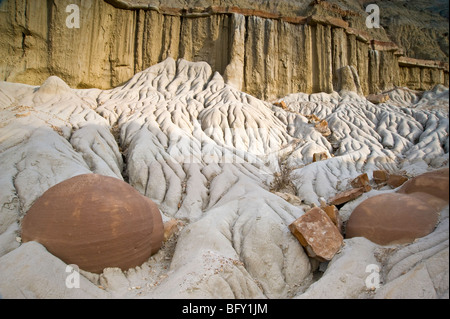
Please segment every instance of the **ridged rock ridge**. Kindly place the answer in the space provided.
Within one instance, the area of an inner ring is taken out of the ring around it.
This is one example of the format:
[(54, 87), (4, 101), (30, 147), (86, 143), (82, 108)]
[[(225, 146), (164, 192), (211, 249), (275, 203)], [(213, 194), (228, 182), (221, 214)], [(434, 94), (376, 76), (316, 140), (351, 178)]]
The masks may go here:
[[(168, 59), (134, 75), (128, 82), (113, 89), (71, 89), (58, 77), (51, 77), (40, 86), (0, 82), (0, 160), (2, 172), (0, 184), (0, 293), (4, 298), (137, 297), (160, 298), (252, 298), (327, 297), (366, 298), (403, 294), (420, 295), (424, 286), (430, 297), (448, 296), (448, 281), (439, 279), (448, 272), (448, 208), (442, 210), (437, 230), (408, 247), (401, 247), (389, 259), (388, 252), (362, 238), (345, 239), (343, 249), (334, 256), (325, 270), (309, 257), (287, 227), (313, 206), (349, 188), (354, 179), (364, 173), (370, 178), (373, 171), (383, 169), (390, 173), (403, 171), (409, 178), (437, 168), (448, 167), (449, 146), (448, 89), (441, 87), (423, 94), (399, 88), (388, 93), (391, 98), (384, 103), (374, 104), (353, 92), (304, 94), (292, 94), (281, 99), (284, 103), (271, 104), (235, 89), (206, 63)], [(38, 198), (53, 186), (74, 176), (91, 173), (111, 176), (126, 182), (158, 205), (163, 222), (176, 218), (186, 225), (142, 265), (124, 272), (117, 268), (108, 268), (99, 275), (82, 273), (80, 289), (67, 289), (64, 284), (66, 264), (35, 242), (20, 243), (20, 222)], [(380, 264), (383, 287), (375, 294), (365, 286), (367, 264)], [(271, 185), (276, 176), (290, 185), (297, 198), (294, 205), (271, 191)], [(364, 199), (386, 191), (373, 189), (343, 206), (339, 212), (345, 222), (352, 207)], [(324, 134), (315, 127), (322, 120), (326, 121), (331, 134)], [(312, 162), (315, 153), (327, 153), (323, 160)], [(376, 258), (378, 248), (386, 257), (385, 263)], [(415, 289), (401, 289), (409, 284)]]

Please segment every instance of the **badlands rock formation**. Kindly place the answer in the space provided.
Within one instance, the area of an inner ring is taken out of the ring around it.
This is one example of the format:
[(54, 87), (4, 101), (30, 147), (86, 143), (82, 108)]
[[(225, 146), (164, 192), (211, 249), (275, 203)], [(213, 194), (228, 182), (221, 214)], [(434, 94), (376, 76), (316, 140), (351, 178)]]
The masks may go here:
[(21, 224), (22, 228), (21, 236), (23, 242), (35, 241), (45, 246), (48, 251), (68, 264), (75, 264), (81, 269), (95, 273), (102, 273), (104, 268), (117, 267), (126, 270), (140, 265), (160, 249), (162, 242), (164, 229), (160, 213), (156, 205), (147, 197), (143, 196), (128, 184), (115, 178), (94, 174), (82, 174), (64, 181), (48, 189), (33, 205), (27, 212)]
[[(448, 206), (441, 211), (439, 223), (433, 232), (411, 244), (382, 247), (361, 237), (344, 239), (344, 245), (327, 265), (311, 258), (287, 227), (312, 207), (320, 205), (337, 194), (351, 188), (351, 182), (365, 172), (371, 180), (373, 170), (384, 170), (413, 177), (448, 165), (449, 148), (448, 89), (439, 88), (423, 95), (399, 88), (388, 93), (390, 98), (386, 103), (374, 104), (353, 92), (305, 94), (297, 93), (282, 98), (285, 108), (261, 100), (233, 88), (208, 63), (168, 59), (134, 75), (128, 82), (113, 89), (73, 89), (56, 76), (49, 77), (39, 86), (5, 82), (0, 82), (0, 160), (2, 173), (0, 180), (0, 294), (5, 298), (139, 297), (162, 298), (332, 298), (448, 297)], [(81, 270), (79, 290), (65, 287), (66, 264), (35, 241), (20, 243), (21, 224), (30, 208), (51, 186), (88, 172), (122, 179), (157, 204), (164, 222), (177, 218), (184, 227), (166, 240), (160, 250), (140, 266), (123, 271), (118, 268), (106, 268), (100, 275)], [(363, 200), (379, 194), (392, 192), (391, 188), (374, 188), (340, 208), (340, 215), (345, 223), (354, 209)], [(297, 198), (293, 205), (270, 190), (275, 176), (285, 176), (294, 187), (287, 198)], [(381, 287), (374, 290), (366, 285), (368, 265), (379, 266)], [(325, 134), (316, 128), (315, 118), (326, 121), (331, 134)], [(312, 162), (315, 153), (327, 153), (321, 160)], [(279, 175), (284, 168), (290, 174)]]
[(449, 199), (449, 168), (422, 174), (413, 179), (410, 180), (403, 185), (399, 190), (400, 193), (409, 194), (426, 193), (424, 194), (430, 195), (448, 203)]
[(403, 194), (390, 193), (386, 194), (382, 194), (368, 198), (355, 208), (348, 221), (346, 227), (346, 238), (359, 237), (364, 237), (377, 244), (384, 245), (399, 243), (409, 243), (418, 238), (424, 237), (434, 230), (439, 218), (439, 211), (430, 203), (420, 197), (411, 196)]
[[(355, 85), (344, 80), (343, 74), (358, 79), (357, 88), (359, 93), (366, 95), (405, 86), (419, 90), (430, 90), (437, 84), (448, 85), (448, 43), (441, 48), (438, 44), (448, 37), (448, 21), (432, 20), (440, 26), (438, 35), (423, 30), (427, 24), (411, 27), (405, 22), (398, 27), (407, 31), (394, 31), (411, 54), (407, 55), (401, 45), (392, 41), (384, 28), (368, 29), (365, 24), (367, 14), (359, 1), (259, 1), (255, 0), (195, 1), (195, 6), (185, 1), (162, 1), (98, 0), (85, 1), (79, 6), (80, 28), (70, 28), (65, 24), (71, 13), (65, 12), (70, 0), (36, 1), (8, 0), (0, 3), (0, 54), (3, 58), (0, 64), (0, 80), (39, 85), (52, 75), (57, 75), (72, 87), (81, 88), (93, 87), (107, 89), (123, 84), (135, 74), (170, 57), (176, 60), (182, 58), (191, 61), (205, 61), (224, 77), (227, 84), (261, 99), (271, 100), (299, 92), (311, 93), (340, 91)], [(414, 35), (416, 31), (422, 34), (421, 39), (427, 39), (427, 45), (417, 44)], [(439, 55), (413, 55), (422, 47)], [(394, 21), (399, 12), (393, 11), (390, 19)], [(390, 20), (382, 25), (397, 25)], [(382, 11), (384, 19), (389, 10)]]
[(423, 1), (419, 0), (397, 1), (390, 1), (384, 0), (370, 1), (364, 0), (368, 3), (376, 3), (380, 8), (383, 13), (380, 17), (382, 25), (387, 26), (386, 31), (391, 39), (405, 50), (405, 54), (408, 56), (421, 59), (435, 59), (448, 62), (449, 56), (449, 40), (448, 36), (449, 2), (444, 0), (437, 0)]
[(330, 261), (341, 247), (343, 243), (343, 238), (339, 230), (325, 211), (318, 207), (314, 207), (299, 218), (289, 225), (289, 228), (305, 249), (309, 256), (321, 261)]

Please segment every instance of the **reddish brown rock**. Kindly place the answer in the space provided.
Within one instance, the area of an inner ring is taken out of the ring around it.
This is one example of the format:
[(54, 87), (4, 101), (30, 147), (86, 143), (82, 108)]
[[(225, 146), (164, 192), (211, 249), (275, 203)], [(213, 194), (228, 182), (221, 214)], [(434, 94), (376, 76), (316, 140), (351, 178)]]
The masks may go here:
[(425, 173), (411, 179), (405, 183), (403, 185), (397, 192), (405, 194), (424, 193), (429, 194), (438, 198), (444, 201), (449, 202), (449, 168), (446, 168), (434, 171)]
[(338, 229), (324, 211), (318, 207), (314, 207), (289, 225), (289, 228), (294, 235), (305, 249), (309, 256), (317, 259), (321, 261), (327, 261), (331, 260), (341, 247), (343, 243), (343, 238)]
[(396, 51), (398, 50), (398, 46), (394, 43), (392, 42), (387, 42), (375, 40), (371, 40), (372, 49), (374, 50), (381, 51)]
[(308, 123), (319, 123), (321, 121), (315, 114), (312, 114), (304, 116), (308, 119)]
[(307, 22), (307, 17), (301, 16), (289, 17), (285, 16), (287, 17), (281, 17), (281, 20), (289, 23), (296, 24), (306, 24)]
[(449, 66), (448, 63), (444, 62), (445, 61), (430, 60), (418, 59), (409, 57), (401, 56), (403, 57), (399, 57), (398, 61), (400, 66), (413, 67), (425, 67), (438, 68), (446, 70), (448, 70)]
[(36, 241), (45, 246), (48, 251), (68, 264), (76, 264), (82, 269), (90, 272), (101, 273), (105, 267), (118, 267), (124, 270), (140, 265), (161, 248), (164, 230), (161, 216), (157, 206), (149, 199), (142, 195), (128, 184), (116, 178), (92, 174), (87, 174), (73, 177), (50, 188), (35, 202), (22, 220), (22, 238), (23, 242)]
[(386, 171), (382, 170), (377, 170), (373, 171), (373, 179), (376, 184), (382, 184), (386, 183), (389, 177), (389, 175)]
[(275, 105), (280, 107), (285, 110), (289, 109), (288, 108), (285, 102), (283, 101), (278, 102), (274, 103)]
[(331, 205), (329, 206), (321, 207), (321, 208), (327, 215), (335, 225), (342, 234), (342, 221), (339, 214), (339, 211), (335, 205)]
[(371, 94), (366, 97), (366, 98), (368, 101), (374, 104), (378, 104), (387, 102), (390, 98), (389, 95), (385, 94)]
[(391, 188), (395, 188), (399, 187), (405, 183), (408, 179), (407, 177), (400, 175), (394, 174), (390, 174), (386, 182)]
[(375, 243), (382, 245), (405, 243), (410, 243), (416, 239), (427, 235), (433, 231), (438, 221), (439, 211), (432, 205), (420, 198), (405, 194), (393, 193), (379, 195), (366, 199), (354, 209), (346, 225), (346, 238), (359, 237), (364, 237)]
[(366, 192), (370, 191), (373, 188), (370, 186), (370, 182), (367, 174), (365, 173), (363, 173), (351, 181), (351, 186), (354, 188), (363, 188), (363, 191)]
[(328, 122), (325, 120), (321, 120), (320, 122), (315, 125), (315, 129), (319, 132), (325, 137), (331, 135), (331, 131), (328, 126)]
[(313, 162), (321, 161), (324, 160), (328, 159), (328, 156), (326, 152), (321, 152), (319, 153), (314, 153), (313, 156)]
[(281, 100), (280, 105), (284, 110), (287, 110), (288, 108), (285, 102), (283, 100), (282, 102)]
[(356, 199), (364, 193), (364, 189), (365, 188), (361, 187), (359, 188), (355, 188), (339, 193), (330, 199), (329, 200), (329, 204), (332, 205), (340, 205), (352, 200)]
[(369, 179), (367, 174), (365, 173), (363, 173), (352, 180), (351, 183), (352, 187), (357, 188), (362, 187), (369, 184)]
[(317, 15), (310, 15), (312, 16), (308, 16), (307, 21), (308, 24), (314, 25), (318, 24), (329, 25), (340, 28), (347, 29), (349, 26), (348, 22), (345, 21), (339, 18), (337, 18), (329, 16), (324, 17)]
[(449, 204), (449, 201), (432, 195), (427, 193), (421, 192), (414, 192), (416, 193), (408, 194), (411, 196), (419, 200), (420, 200), (430, 206), (435, 208), (435, 210), (439, 212)]
[(358, 39), (357, 40), (367, 43), (371, 42), (370, 41), (371, 36), (366, 32), (362, 30), (360, 30), (350, 27), (349, 26), (346, 30), (346, 33), (350, 35), (356, 35), (354, 36)]

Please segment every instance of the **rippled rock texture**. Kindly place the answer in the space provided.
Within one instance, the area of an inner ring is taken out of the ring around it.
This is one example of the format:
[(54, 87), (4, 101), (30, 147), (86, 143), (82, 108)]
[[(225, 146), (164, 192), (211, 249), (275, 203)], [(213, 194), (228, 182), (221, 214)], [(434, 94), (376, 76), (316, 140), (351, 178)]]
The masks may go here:
[[(371, 181), (373, 171), (381, 170), (413, 177), (448, 165), (449, 142), (448, 93), (442, 87), (421, 96), (409, 90), (397, 89), (389, 93), (390, 100), (375, 105), (353, 92), (308, 94), (299, 92), (282, 98), (285, 107), (265, 102), (227, 85), (222, 76), (206, 64), (169, 59), (138, 73), (123, 85), (110, 90), (90, 89), (72, 89), (58, 77), (50, 77), (39, 86), (0, 82), (0, 160), (2, 172), (0, 179), (0, 292), (3, 297), (69, 297), (73, 296), (179, 298), (253, 298), (326, 297), (332, 294), (349, 298), (372, 298), (375, 294), (365, 286), (366, 264), (378, 264), (385, 289), (375, 296), (397, 296), (406, 284), (416, 287), (413, 294), (426, 284), (428, 296), (441, 297), (448, 293), (448, 284), (439, 279), (448, 267), (448, 209), (442, 210), (437, 230), (409, 246), (398, 246), (395, 253), (361, 238), (345, 239), (343, 249), (334, 256), (327, 267), (310, 258), (287, 226), (311, 208), (352, 187), (350, 182), (365, 172)], [(92, 173), (121, 179), (157, 205), (163, 222), (176, 219), (184, 224), (159, 250), (140, 266), (124, 271), (117, 268), (107, 268), (100, 274), (82, 272), (83, 289), (76, 291), (64, 288), (65, 263), (34, 241), (20, 244), (21, 223), (34, 204), (52, 187), (75, 176)], [(375, 188), (340, 208), (339, 214), (345, 223), (351, 211), (363, 200), (393, 189)], [(325, 119), (331, 133), (323, 135), (315, 126)], [(282, 197), (271, 191), (276, 178), (282, 191), (291, 195)], [(323, 160), (312, 162), (315, 153), (327, 153)]]

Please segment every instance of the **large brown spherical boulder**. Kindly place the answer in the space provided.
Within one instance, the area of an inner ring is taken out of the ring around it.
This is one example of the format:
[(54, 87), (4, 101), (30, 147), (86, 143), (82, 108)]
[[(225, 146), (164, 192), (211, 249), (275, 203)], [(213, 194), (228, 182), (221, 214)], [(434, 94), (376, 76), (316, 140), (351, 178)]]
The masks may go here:
[(449, 168), (442, 169), (422, 174), (408, 181), (395, 193), (383, 194), (372, 197), (364, 201), (354, 209), (347, 223), (346, 230), (346, 237), (364, 237), (376, 243), (383, 245), (399, 243), (408, 243), (416, 239), (427, 235), (433, 231), (438, 221), (440, 212), (449, 202)]
[(416, 239), (427, 235), (433, 231), (438, 221), (439, 216), (439, 212), (434, 205), (430, 205), (427, 199), (433, 199), (432, 196), (419, 198), (412, 195), (396, 193), (389, 193), (374, 196), (365, 200), (354, 209), (347, 223), (346, 230), (346, 238), (359, 237), (365, 237), (373, 242), (381, 245), (410, 243)]
[(444, 201), (448, 204), (449, 200), (449, 168), (445, 168), (425, 173), (411, 179), (405, 183), (404, 182), (403, 186), (396, 192), (406, 194), (423, 193), (431, 195), (440, 199)]
[(75, 264), (82, 269), (94, 273), (101, 273), (106, 267), (118, 267), (124, 270), (140, 265), (161, 248), (164, 230), (161, 215), (155, 203), (141, 194), (125, 182), (115, 178), (94, 174), (86, 174), (71, 178), (56, 185), (47, 190), (33, 205), (22, 220), (22, 242), (36, 241), (45, 246), (48, 251), (68, 264)]

